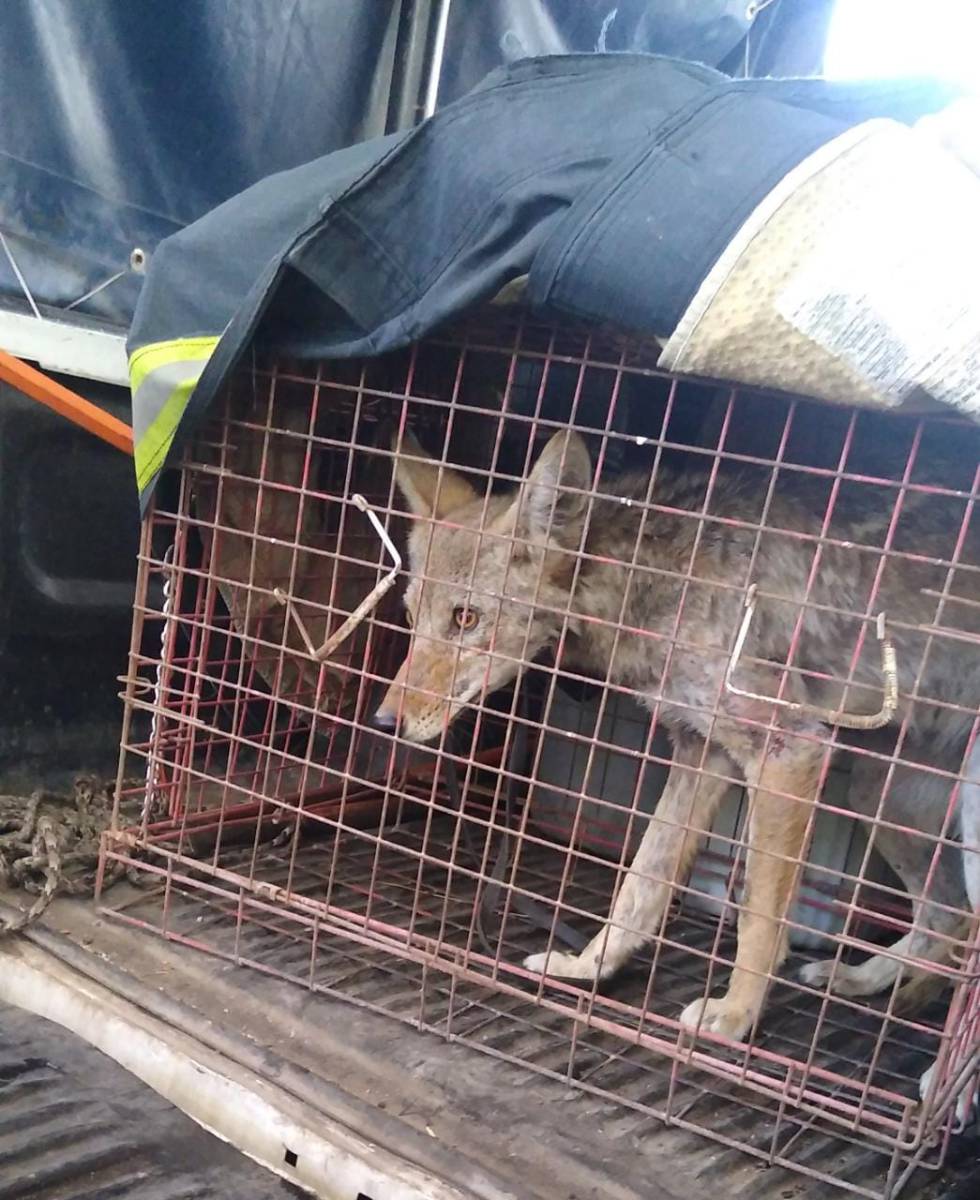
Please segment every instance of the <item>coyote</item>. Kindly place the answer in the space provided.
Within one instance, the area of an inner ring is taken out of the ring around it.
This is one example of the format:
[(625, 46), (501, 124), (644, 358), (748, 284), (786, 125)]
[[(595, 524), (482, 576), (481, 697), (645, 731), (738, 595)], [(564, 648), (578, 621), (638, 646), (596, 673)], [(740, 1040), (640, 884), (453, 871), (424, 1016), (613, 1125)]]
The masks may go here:
[[(953, 572), (935, 561), (951, 558), (963, 512), (922, 492), (906, 493), (897, 525), (889, 489), (840, 487), (829, 528), (821, 529), (829, 484), (796, 471), (781, 471), (776, 482), (722, 466), (713, 476), (706, 509), (708, 472), (699, 469), (624, 476), (595, 493), (589, 452), (581, 436), (563, 430), (550, 439), (515, 495), (482, 495), (461, 475), (431, 459), (409, 434), (396, 451), (396, 481), (412, 516), (406, 605), (412, 628), (412, 646), (375, 716), (378, 726), (416, 744), (431, 741), (471, 702), (515, 680), (540, 651), (561, 646), (562, 663), (634, 692), (668, 729), (675, 749), (668, 782), (601, 932), (578, 954), (553, 951), (525, 959), (528, 970), (568, 979), (608, 978), (659, 931), (675, 882), (681, 881), (730, 781), (744, 781), (749, 790), (748, 853), (734, 967), (725, 995), (688, 1004), (682, 1025), (742, 1040), (759, 1019), (769, 983), (787, 952), (785, 916), (795, 894), (834, 716), (877, 713), (883, 704), (883, 676), (873, 617), (885, 610), (897, 658), (899, 698), (892, 725), (906, 724), (898, 764), (887, 783), (895, 729), (864, 734), (857, 743), (879, 756), (856, 755), (856, 807), (891, 824), (876, 826), (873, 839), (919, 903), (913, 930), (891, 949), (858, 965), (811, 963), (803, 978), (850, 995), (869, 994), (892, 984), (900, 973), (899, 955), (937, 958), (960, 927), (966, 903), (962, 870), (946, 827), (950, 795), (964, 757), (980, 692), (980, 589), (975, 531)], [(756, 610), (734, 674), (725, 683), (750, 584), (756, 587)], [(910, 838), (893, 826), (912, 827), (933, 838)], [(928, 635), (938, 625), (955, 628), (961, 636)], [(880, 555), (884, 546), (916, 557)]]

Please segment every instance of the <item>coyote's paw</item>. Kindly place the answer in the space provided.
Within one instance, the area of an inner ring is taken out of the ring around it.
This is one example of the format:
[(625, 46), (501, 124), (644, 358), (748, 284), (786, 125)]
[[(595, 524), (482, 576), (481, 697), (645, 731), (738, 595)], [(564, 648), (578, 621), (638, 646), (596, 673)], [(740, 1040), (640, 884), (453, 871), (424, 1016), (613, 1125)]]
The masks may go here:
[(736, 1041), (743, 1040), (753, 1024), (754, 1014), (746, 1008), (728, 1003), (727, 996), (711, 999), (700, 999), (689, 1004), (683, 1011), (680, 1017), (680, 1022), (683, 1027), (703, 1033), (719, 1034)]
[[(965, 1083), (956, 1098), (956, 1117), (954, 1132), (962, 1134), (978, 1117), (978, 1107), (980, 1107), (980, 1081), (974, 1076)], [(920, 1097), (924, 1101), (928, 1094), (937, 1065), (935, 1061), (921, 1076), (919, 1085)]]
[(884, 971), (875, 971), (876, 960), (872, 958), (865, 963), (857, 966), (837, 962), (833, 959), (805, 964), (799, 971), (799, 978), (805, 985), (821, 988), (830, 980), (832, 992), (838, 995), (857, 997), (873, 995), (887, 987), (894, 978), (894, 969), (889, 969), (888, 960), (883, 960)]
[(534, 954), (525, 958), (524, 966), (529, 971), (562, 979), (592, 981), (595, 977), (595, 964), (579, 955), (557, 951)]

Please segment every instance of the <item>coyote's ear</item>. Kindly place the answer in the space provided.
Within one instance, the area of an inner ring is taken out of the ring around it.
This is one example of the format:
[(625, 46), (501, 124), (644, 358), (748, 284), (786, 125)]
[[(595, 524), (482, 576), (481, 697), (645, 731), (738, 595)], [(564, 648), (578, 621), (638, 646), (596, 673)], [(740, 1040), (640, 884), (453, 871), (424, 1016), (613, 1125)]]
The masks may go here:
[(587, 493), (591, 484), (592, 470), (588, 450), (582, 438), (576, 433), (562, 431), (552, 437), (537, 460), (526, 482), (501, 522), (519, 538), (533, 542), (554, 541), (569, 545), (579, 537), (587, 503)]
[(391, 437), (391, 448), (396, 452), (395, 469), (396, 483), (406, 499), (410, 511), (422, 518), (442, 518), (478, 498), (476, 491), (462, 476), (431, 458), (411, 433), (406, 430), (398, 447), (397, 433)]

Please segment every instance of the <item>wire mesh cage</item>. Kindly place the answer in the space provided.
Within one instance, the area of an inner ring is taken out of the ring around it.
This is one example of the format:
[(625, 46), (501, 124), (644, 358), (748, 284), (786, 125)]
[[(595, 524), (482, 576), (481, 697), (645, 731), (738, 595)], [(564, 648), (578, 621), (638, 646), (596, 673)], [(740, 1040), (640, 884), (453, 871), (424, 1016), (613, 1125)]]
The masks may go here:
[[(145, 776), (142, 824), (107, 834), (102, 864), (128, 865), (153, 885), (136, 907), (101, 901), (112, 915), (316, 989), (338, 994), (864, 1196), (892, 1198), (917, 1166), (939, 1166), (978, 1071), (980, 1019), (976, 930), (980, 596), (977, 549), (978, 429), (947, 415), (915, 416), (851, 410), (667, 376), (642, 342), (485, 313), (383, 360), (310, 364), (255, 360), (241, 369), (187, 452), (173, 499), (157, 501), (143, 533), (119, 781)], [(855, 1183), (853, 1161), (875, 1153), (873, 1182)]]

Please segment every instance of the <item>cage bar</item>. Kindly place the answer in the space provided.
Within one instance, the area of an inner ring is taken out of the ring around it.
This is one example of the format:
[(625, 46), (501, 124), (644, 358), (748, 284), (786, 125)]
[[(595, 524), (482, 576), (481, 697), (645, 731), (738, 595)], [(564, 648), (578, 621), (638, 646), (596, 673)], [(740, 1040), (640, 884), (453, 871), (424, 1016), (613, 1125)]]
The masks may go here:
[[(965, 1088), (974, 1087), (980, 1058), (980, 944), (966, 885), (980, 852), (959, 840), (958, 811), (980, 795), (980, 569), (977, 562), (978, 429), (953, 416), (865, 412), (666, 375), (642, 341), (500, 313), (482, 314), (383, 360), (312, 364), (257, 359), (240, 369), (143, 527), (119, 781), (143, 778), (143, 822), (127, 827), (117, 814), (102, 855), (146, 877), (137, 903), (100, 902), (113, 917), (390, 1015), (873, 1200), (893, 1200), (917, 1166), (940, 1166)], [(691, 1020), (696, 1002), (719, 997), (735, 968), (739, 917), (750, 911), (775, 954), (756, 976), (766, 994), (760, 1012), (732, 1037)], [(875, 637), (884, 630), (895, 651), (898, 703), (888, 728), (864, 729), (888, 692)], [(716, 814), (688, 875), (664, 867), (666, 852), (703, 832), (695, 815), (710, 800)], [(783, 886), (774, 903), (742, 893), (767, 857)], [(598, 934), (591, 977), (563, 978), (541, 956), (567, 964)], [(795, 850), (766, 849), (774, 812), (800, 831)], [(853, 1183), (848, 1164), (869, 1148), (881, 1157), (876, 1184)], [(638, 945), (607, 979), (603, 956), (625, 929)], [(777, 780), (753, 799), (732, 747), (748, 747), (757, 782)], [(809, 794), (788, 791), (784, 763), (808, 763)], [(643, 927), (606, 919), (624, 894)], [(642, 841), (659, 871), (633, 859)], [(683, 813), (663, 797), (689, 792)], [(506, 564), (488, 591), (489, 561)], [(689, 684), (697, 661), (708, 684)]]

